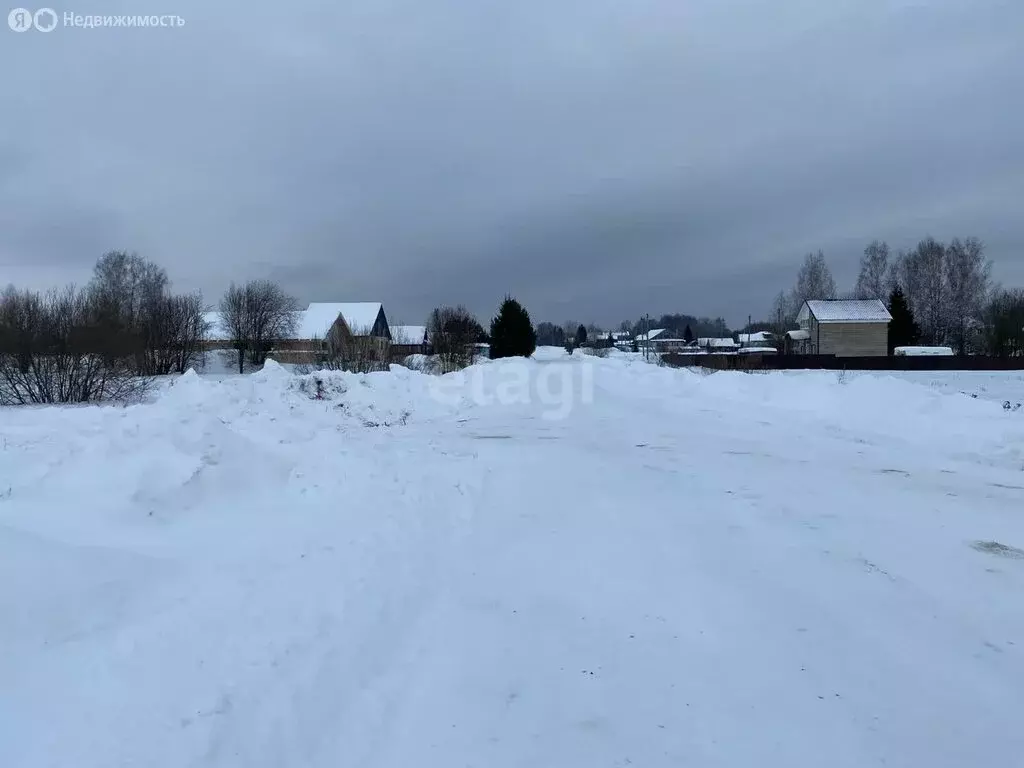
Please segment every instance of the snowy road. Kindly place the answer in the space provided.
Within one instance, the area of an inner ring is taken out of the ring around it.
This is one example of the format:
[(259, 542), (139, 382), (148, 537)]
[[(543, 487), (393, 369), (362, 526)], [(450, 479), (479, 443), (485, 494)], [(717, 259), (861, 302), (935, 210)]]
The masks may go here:
[(550, 396), (508, 397), (509, 365), (487, 365), (442, 394), (428, 376), (397, 374), (337, 378), (327, 401), (311, 400), (280, 370), (221, 382), (182, 379), (153, 405), (132, 408), (0, 411), (0, 764), (7, 768), (145, 766), (479, 767), (562, 766), (920, 766), (1011, 765), (1024, 750), (1024, 417), (988, 403), (880, 377), (702, 375), (637, 364), (576, 359), (525, 365), (530, 384), (558, 370), (567, 416), (552, 420)]

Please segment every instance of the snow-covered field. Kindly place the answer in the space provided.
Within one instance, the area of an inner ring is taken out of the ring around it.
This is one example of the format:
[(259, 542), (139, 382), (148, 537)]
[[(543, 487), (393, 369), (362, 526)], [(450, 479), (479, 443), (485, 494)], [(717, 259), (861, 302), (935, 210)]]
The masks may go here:
[(1024, 751), (1024, 414), (1003, 411), (1003, 399), (1024, 400), (1020, 379), (990, 374), (983, 384), (994, 397), (965, 398), (966, 384), (875, 375), (701, 373), (660, 368), (620, 354), (606, 360), (541, 349), (535, 361), (495, 361), (443, 379), (406, 371), (358, 376), (296, 377), (276, 366), (245, 377), (180, 377), (142, 407), (0, 409), (0, 766), (7, 768), (151, 766), (323, 767), (725, 766), (954, 768), (1017, 765)]

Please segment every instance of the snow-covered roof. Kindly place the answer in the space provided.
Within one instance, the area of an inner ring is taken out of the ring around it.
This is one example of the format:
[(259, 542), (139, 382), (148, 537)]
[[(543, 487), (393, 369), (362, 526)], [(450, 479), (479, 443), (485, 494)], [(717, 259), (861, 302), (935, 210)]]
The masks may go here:
[(654, 329), (645, 334), (640, 334), (635, 338), (639, 341), (653, 340), (666, 332), (666, 329)]
[(777, 350), (773, 347), (767, 346), (750, 346), (736, 350), (740, 354), (777, 354)]
[(390, 328), (393, 342), (399, 344), (419, 345), (425, 342), (427, 334), (427, 330), (426, 326), (391, 326)]
[(894, 353), (898, 356), (954, 356), (952, 348), (939, 346), (901, 346), (895, 348)]
[(738, 336), (740, 344), (761, 344), (770, 343), (774, 338), (773, 333), (768, 331), (759, 331), (747, 334), (739, 334)]
[(798, 321), (805, 321), (810, 313), (820, 323), (841, 322), (878, 323), (891, 321), (891, 316), (883, 303), (877, 299), (869, 300), (809, 300), (804, 303), (798, 315)]
[(797, 341), (810, 340), (810, 332), (807, 330), (792, 330), (788, 331), (786, 335), (792, 340)]
[(364, 335), (372, 329), (381, 310), (382, 302), (335, 303), (310, 303), (305, 311), (300, 312), (296, 332), (296, 338), (301, 339), (324, 338), (341, 314), (353, 335)]
[[(306, 340), (325, 337), (340, 314), (344, 319), (350, 330), (356, 335), (368, 332), (375, 323), (382, 306), (381, 302), (359, 302), (355, 303), (312, 303), (304, 310), (296, 312), (296, 330), (293, 339)], [(231, 336), (221, 321), (221, 313), (216, 311), (204, 313), (204, 321), (209, 324), (207, 338), (211, 341), (229, 341)]]
[(713, 348), (735, 348), (737, 345), (733, 339), (729, 338), (717, 338), (703, 337), (698, 339), (698, 343), (700, 346)]

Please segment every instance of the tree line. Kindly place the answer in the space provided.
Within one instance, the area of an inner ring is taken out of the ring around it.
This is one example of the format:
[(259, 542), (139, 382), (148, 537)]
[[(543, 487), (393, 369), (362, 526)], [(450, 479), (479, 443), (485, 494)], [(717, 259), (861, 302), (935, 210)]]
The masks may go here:
[[(175, 293), (165, 268), (134, 253), (114, 250), (99, 257), (85, 286), (72, 286), (43, 292), (20, 289), (10, 285), (0, 293), (0, 405), (79, 402), (128, 401), (143, 397), (157, 376), (185, 372), (202, 364), (211, 328), (205, 316), (208, 309), (200, 292)], [(288, 337), (295, 329), (297, 302), (273, 282), (256, 280), (239, 287), (232, 284), (218, 303), (229, 345), (237, 350), (240, 371), (245, 360), (261, 365), (275, 340)]]
[(890, 347), (916, 344), (949, 346), (958, 354), (981, 353), (997, 356), (1024, 355), (1024, 290), (1003, 288), (991, 280), (992, 262), (986, 258), (984, 245), (977, 237), (955, 238), (946, 244), (928, 236), (911, 249), (893, 254), (887, 242), (875, 240), (864, 249), (856, 282), (850, 291), (840, 292), (822, 251), (807, 254), (798, 270), (794, 286), (790, 290), (780, 292), (775, 299), (772, 318), (758, 325), (784, 332), (796, 328), (796, 317), (804, 301), (812, 299), (879, 299), (885, 303), (893, 317), (890, 327)]
[[(213, 330), (207, 319), (208, 307), (200, 292), (176, 293), (164, 268), (134, 253), (111, 251), (98, 258), (87, 284), (42, 292), (8, 287), (0, 292), (0, 405), (114, 401), (125, 402), (142, 398), (158, 376), (183, 372), (203, 364)], [(218, 301), (219, 323), (216, 340), (235, 352), (240, 373), (246, 364), (261, 366), (273, 348), (296, 337), (299, 303), (275, 282), (254, 279), (241, 285), (231, 284)], [(527, 310), (516, 300), (506, 295), (487, 331), (462, 305), (437, 307), (428, 318), (428, 334), (445, 370), (455, 370), (471, 363), (481, 342), (489, 342), (492, 358), (532, 354), (538, 341)], [(358, 337), (341, 343), (326, 339), (316, 345), (315, 368), (365, 372), (388, 368), (390, 344), (368, 335), (369, 329), (352, 329)]]
[(187, 370), (201, 353), (205, 332), (203, 297), (198, 293), (172, 293), (166, 270), (133, 254), (110, 251), (96, 262), (90, 282), (83, 287), (72, 286), (43, 293), (8, 286), (0, 295), (0, 405), (63, 402), (92, 402), (131, 399), (143, 395), (154, 376)]
[(608, 333), (621, 332), (627, 334), (631, 339), (656, 329), (664, 329), (669, 336), (690, 341), (699, 338), (718, 338), (731, 337), (733, 332), (723, 318), (700, 317), (679, 313), (664, 313), (660, 315), (645, 316), (634, 321), (624, 320), (612, 331), (602, 329), (592, 323), (587, 324), (571, 321), (561, 324), (542, 322), (536, 326), (537, 343), (542, 346), (560, 346), (607, 343)]

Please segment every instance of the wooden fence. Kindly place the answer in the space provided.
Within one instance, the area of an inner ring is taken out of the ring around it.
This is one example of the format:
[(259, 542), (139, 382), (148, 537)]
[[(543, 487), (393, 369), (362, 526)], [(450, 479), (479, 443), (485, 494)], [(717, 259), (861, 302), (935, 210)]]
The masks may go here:
[(788, 354), (766, 355), (747, 354), (739, 355), (688, 355), (676, 353), (668, 353), (661, 356), (664, 362), (673, 367), (701, 367), (719, 370), (853, 370), (876, 371), (1024, 371), (1024, 357), (946, 356), (837, 357), (828, 355), (802, 355)]

